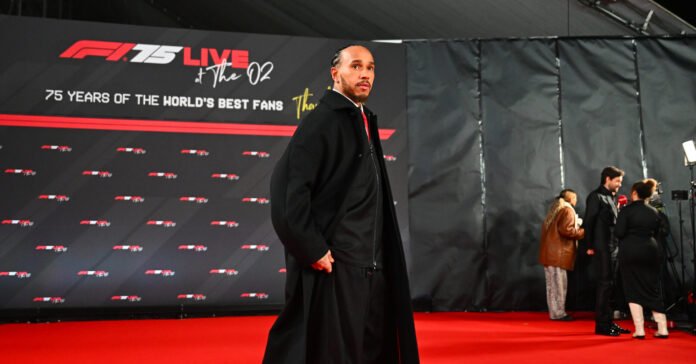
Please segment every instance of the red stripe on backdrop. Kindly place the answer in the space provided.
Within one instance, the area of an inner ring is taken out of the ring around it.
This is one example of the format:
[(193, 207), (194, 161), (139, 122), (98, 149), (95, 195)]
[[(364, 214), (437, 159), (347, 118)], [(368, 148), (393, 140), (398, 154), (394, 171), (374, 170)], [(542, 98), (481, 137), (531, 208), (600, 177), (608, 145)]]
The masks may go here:
[[(0, 114), (0, 126), (79, 129), (100, 130), (137, 131), (175, 133), (213, 134), (232, 135), (243, 135), (289, 137), (293, 135), (297, 126), (287, 125), (277, 125), (230, 123), (220, 123), (185, 121), (143, 120), (131, 119), (95, 118), (64, 116), (17, 115), (10, 114)], [(379, 129), (380, 140), (387, 140), (394, 134), (395, 129)]]

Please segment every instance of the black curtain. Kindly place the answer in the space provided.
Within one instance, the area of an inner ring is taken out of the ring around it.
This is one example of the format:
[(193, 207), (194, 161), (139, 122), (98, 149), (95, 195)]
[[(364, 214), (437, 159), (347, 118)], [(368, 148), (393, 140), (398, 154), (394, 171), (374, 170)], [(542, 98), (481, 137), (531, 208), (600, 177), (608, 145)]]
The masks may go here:
[[(572, 188), (579, 192), (578, 212), (583, 215), (586, 195), (598, 186), (602, 167), (614, 164), (627, 172), (621, 194), (627, 194), (633, 181), (652, 176), (663, 183), (665, 211), (672, 222), (672, 234), (665, 247), (675, 254), (673, 269), (681, 274), (681, 258), (683, 253), (687, 286), (693, 283), (692, 247), (687, 202), (681, 204), (685, 215), (683, 252), (680, 245), (677, 203), (670, 200), (671, 189), (688, 189), (689, 171), (683, 165), (681, 143), (696, 136), (696, 78), (691, 70), (696, 69), (696, 38), (595, 38), (432, 41), (407, 42), (408, 108), (410, 147), (410, 205), (413, 295), (423, 308), (437, 310), (534, 310), (546, 308), (543, 269), (537, 262), (540, 226), (550, 201), (562, 188)], [(587, 309), (593, 307), (593, 260), (580, 253), (575, 271), (570, 274), (569, 308)]]

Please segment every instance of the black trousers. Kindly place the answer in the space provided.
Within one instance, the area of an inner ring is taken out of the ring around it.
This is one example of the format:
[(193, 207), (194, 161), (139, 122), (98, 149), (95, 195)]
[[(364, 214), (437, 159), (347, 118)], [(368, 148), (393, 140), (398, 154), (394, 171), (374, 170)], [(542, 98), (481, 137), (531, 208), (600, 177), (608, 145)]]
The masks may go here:
[(391, 363), (394, 345), (389, 343), (390, 338), (385, 337), (385, 325), (387, 321), (386, 308), (386, 286), (383, 272), (343, 264), (337, 261), (333, 266), (333, 271), (329, 274), (322, 273), (316, 282), (309, 315), (307, 359), (307, 363), (344, 363), (356, 364)]
[(597, 288), (596, 292), (595, 315), (596, 327), (602, 329), (607, 329), (611, 326), (612, 320), (612, 300), (614, 300), (616, 295), (616, 285), (618, 270), (618, 263), (617, 259), (618, 247), (614, 244), (598, 244), (596, 251), (596, 256), (598, 260)]

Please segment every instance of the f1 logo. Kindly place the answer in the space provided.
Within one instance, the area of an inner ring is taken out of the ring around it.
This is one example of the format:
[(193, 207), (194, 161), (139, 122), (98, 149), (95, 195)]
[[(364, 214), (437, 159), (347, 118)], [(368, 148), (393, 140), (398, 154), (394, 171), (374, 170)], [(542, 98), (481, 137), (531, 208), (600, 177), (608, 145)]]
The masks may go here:
[(126, 53), (133, 49), (136, 44), (132, 43), (111, 42), (103, 41), (79, 40), (61, 54), (59, 58), (68, 58), (83, 59), (88, 56), (93, 56), (104, 57), (109, 61), (119, 61), (124, 57)]
[(80, 40), (75, 43), (60, 55), (61, 58), (66, 58), (83, 59), (88, 56), (104, 57), (108, 61), (121, 61), (129, 51), (133, 50), (140, 51), (129, 61), (136, 63), (165, 64), (169, 64), (175, 59), (177, 54), (184, 47), (178, 46), (126, 43), (102, 41)]

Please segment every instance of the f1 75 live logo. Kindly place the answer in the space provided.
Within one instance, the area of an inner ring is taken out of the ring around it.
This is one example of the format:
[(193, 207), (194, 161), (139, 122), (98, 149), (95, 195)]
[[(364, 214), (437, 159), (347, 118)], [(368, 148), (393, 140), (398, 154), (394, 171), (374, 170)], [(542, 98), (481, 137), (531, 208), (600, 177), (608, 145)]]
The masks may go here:
[(233, 70), (244, 70), (250, 84), (255, 85), (269, 79), (274, 67), (272, 62), (261, 63), (249, 60), (249, 50), (204, 48), (197, 49), (196, 55), (191, 47), (178, 46), (90, 40), (79, 40), (60, 54), (60, 58), (81, 59), (88, 57), (101, 57), (107, 61), (114, 62), (122, 61), (126, 62), (165, 65), (175, 61), (181, 51), (183, 55), (183, 65), (199, 67), (195, 82), (203, 85), (204, 79), (212, 77), (212, 86), (216, 87), (219, 83), (234, 81), (241, 78), (245, 75)]

